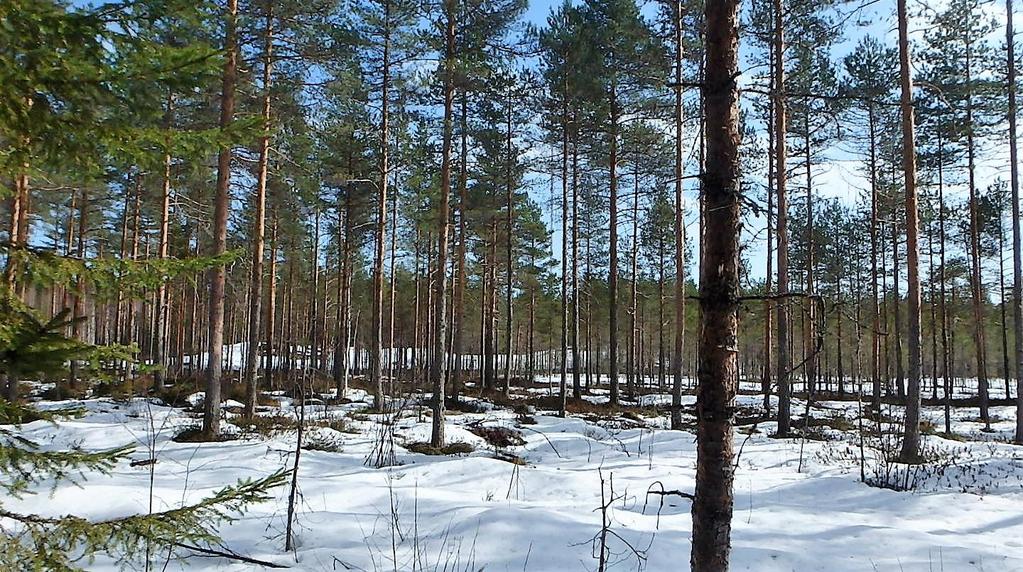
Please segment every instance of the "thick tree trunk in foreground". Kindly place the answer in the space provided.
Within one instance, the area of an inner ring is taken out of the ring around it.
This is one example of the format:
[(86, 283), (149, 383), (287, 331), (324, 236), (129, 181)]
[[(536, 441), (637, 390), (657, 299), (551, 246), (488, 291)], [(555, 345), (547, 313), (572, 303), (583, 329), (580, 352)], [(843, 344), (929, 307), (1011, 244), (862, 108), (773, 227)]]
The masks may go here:
[(906, 0), (898, 0), (898, 13), (901, 91), (900, 107), (902, 114), (903, 157), (907, 242), (908, 322), (907, 343), (909, 352), (909, 363), (904, 436), (900, 457), (903, 462), (913, 462), (919, 459), (920, 433), (920, 415), (921, 339), (920, 325), (921, 317), (921, 296), (919, 270), (918, 221), (918, 205), (916, 183), (916, 164), (914, 118), (906, 4)]
[(714, 0), (706, 4), (706, 52), (704, 85), (707, 153), (704, 181), (705, 212), (704, 263), (701, 267), (700, 292), (701, 321), (696, 414), (697, 418), (697, 468), (693, 513), (692, 570), (696, 572), (723, 572), (728, 569), (733, 498), (733, 421), (737, 380), (737, 317), (739, 282), (739, 235), (740, 231), (739, 146), (740, 142), (738, 96), (735, 80), (738, 64), (738, 0)]
[[(208, 357), (206, 376), (206, 392), (204, 401), (203, 432), (209, 439), (220, 434), (222, 358), (224, 327), (226, 270), (224, 264), (218, 264), (209, 271), (209, 335), (207, 347)], [(237, 79), (237, 43), (236, 28), (238, 8), (238, 0), (228, 0), (226, 18), (225, 60), (222, 81), (220, 129), (225, 132), (233, 121), (235, 102), (235, 91)], [(222, 256), (226, 250), (227, 225), (230, 202), (230, 175), (232, 152), (230, 145), (224, 144), (218, 153), (218, 168), (213, 225), (213, 241), (212, 256)]]

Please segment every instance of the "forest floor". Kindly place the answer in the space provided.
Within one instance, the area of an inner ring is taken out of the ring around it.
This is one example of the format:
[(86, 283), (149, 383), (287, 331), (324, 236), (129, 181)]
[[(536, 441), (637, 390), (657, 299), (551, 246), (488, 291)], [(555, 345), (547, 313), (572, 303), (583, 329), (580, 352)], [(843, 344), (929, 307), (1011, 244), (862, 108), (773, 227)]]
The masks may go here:
[[(430, 418), (421, 398), (394, 402), (395, 414), (374, 415), (364, 390), (352, 390), (343, 400), (307, 399), (305, 445), (300, 458), (294, 553), (283, 552), (288, 488), (221, 529), (226, 546), (235, 552), (302, 570), (541, 571), (597, 570), (602, 498), (609, 503), (608, 570), (678, 571), (687, 568), (691, 530), (690, 505), (683, 496), (648, 494), (663, 489), (692, 493), (696, 459), (693, 433), (667, 430), (667, 416), (652, 406), (669, 400), (666, 395), (646, 395), (634, 408), (607, 408), (599, 392), (573, 404), (574, 413), (563, 420), (542, 407), (547, 389), (535, 388), (516, 407), (498, 407), (488, 400), (468, 399), (473, 413), (448, 412), (446, 438), (464, 452), (444, 455), (415, 453), (430, 436)], [(944, 426), (941, 407), (926, 407), (925, 465), (910, 467), (886, 461), (896, 450), (899, 407), (883, 405), (881, 417), (860, 418), (858, 401), (815, 401), (805, 438), (774, 439), (774, 422), (751, 423), (763, 397), (740, 396), (733, 528), (732, 569), (762, 571), (1023, 571), (1023, 448), (1009, 445), (1016, 410), (994, 406), (992, 432), (983, 432), (974, 407), (953, 409), (953, 435), (939, 436)], [(83, 406), (87, 414), (54, 424), (36, 420), (18, 431), (49, 449), (79, 446), (90, 450), (135, 443), (134, 461), (156, 456), (150, 487), (150, 467), (120, 463), (109, 476), (86, 474), (79, 486), (64, 485), (19, 499), (3, 499), (10, 509), (46, 515), (72, 513), (99, 520), (148, 510), (151, 495), (157, 511), (198, 499), (240, 478), (264, 476), (293, 463), (298, 412), (293, 400), (281, 395), (261, 413), (267, 420), (251, 426), (226, 425), (238, 438), (216, 443), (177, 442), (171, 438), (196, 423), (196, 412), (150, 400), (95, 399), (40, 403), (40, 408)], [(156, 561), (154, 570), (252, 570), (257, 566), (195, 555), (182, 561)], [(117, 570), (117, 564), (100, 559), (89, 570)], [(806, 403), (798, 399), (792, 408), (800, 427)]]

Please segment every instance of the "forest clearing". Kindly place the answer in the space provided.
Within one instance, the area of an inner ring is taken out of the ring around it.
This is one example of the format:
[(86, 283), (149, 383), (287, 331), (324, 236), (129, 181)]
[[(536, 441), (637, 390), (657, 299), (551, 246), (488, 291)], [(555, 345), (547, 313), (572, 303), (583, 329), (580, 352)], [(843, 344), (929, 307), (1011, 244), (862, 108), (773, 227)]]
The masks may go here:
[[(564, 419), (542, 405), (557, 402), (542, 384), (515, 392), (516, 406), (500, 407), (487, 400), (467, 399), (468, 413), (448, 412), (447, 441), (460, 452), (444, 455), (416, 453), (430, 437), (428, 395), (409, 395), (384, 415), (372, 413), (372, 398), (363, 390), (351, 390), (340, 405), (332, 392), (307, 399), (303, 416), (298, 400), (280, 395), (259, 413), (269, 421), (249, 425), (229, 413), (224, 431), (233, 438), (219, 443), (174, 442), (174, 437), (195, 426), (202, 409), (177, 409), (136, 399), (52, 403), (52, 407), (85, 406), (85, 416), (53, 426), (39, 421), (25, 427), (25, 435), (56, 450), (76, 444), (92, 449), (135, 443), (134, 462), (155, 451), (155, 465), (121, 466), (110, 475), (11, 504), (24, 512), (47, 513), (55, 506), (74, 506), (78, 514), (97, 520), (146, 510), (152, 498), (159, 511), (197, 500), (239, 477), (257, 478), (293, 464), (298, 420), (304, 419), (292, 553), (283, 552), (288, 491), (285, 487), (220, 531), (227, 546), (247, 556), (301, 570), (517, 570), (596, 569), (604, 503), (608, 505), (607, 570), (668, 570), (687, 547), (692, 525), (688, 499), (655, 492), (685, 489), (693, 482), (696, 460), (692, 430), (672, 431), (662, 408), (671, 395), (645, 394), (636, 406), (609, 409), (606, 392), (596, 391)], [(775, 439), (773, 422), (738, 424), (732, 569), (765, 571), (816, 570), (1016, 570), (1023, 566), (1023, 458), (1011, 443), (1014, 408), (993, 406), (993, 433), (985, 433), (974, 409), (956, 409), (952, 439), (931, 433), (923, 441), (929, 464), (914, 467), (886, 462), (896, 444), (900, 407), (885, 407), (881, 420), (858, 417), (863, 404), (851, 400), (813, 402), (811, 430), (805, 439)], [(192, 556), (166, 569), (241, 570), (252, 566)], [(755, 395), (738, 398), (743, 417), (761, 408)], [(925, 407), (923, 415), (932, 428), (942, 426), (941, 407)], [(692, 427), (693, 395), (685, 396), (685, 426)], [(857, 429), (860, 422), (872, 429), (861, 449)], [(100, 559), (90, 570), (118, 569)]]

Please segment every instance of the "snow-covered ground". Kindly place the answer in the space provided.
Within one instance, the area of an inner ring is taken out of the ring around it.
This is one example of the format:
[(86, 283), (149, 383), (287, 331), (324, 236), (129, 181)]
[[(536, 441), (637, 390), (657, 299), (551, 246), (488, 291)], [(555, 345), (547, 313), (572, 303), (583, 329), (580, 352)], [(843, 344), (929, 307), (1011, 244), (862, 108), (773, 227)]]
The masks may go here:
[[(646, 496), (652, 486), (692, 492), (695, 464), (694, 435), (665, 429), (666, 418), (576, 416), (564, 419), (538, 412), (527, 420), (505, 409), (447, 417), (448, 440), (472, 443), (476, 451), (463, 456), (430, 456), (408, 452), (401, 444), (428, 440), (430, 419), (423, 406), (409, 405), (394, 426), (396, 465), (380, 468), (367, 467), (384, 424), (364, 411), (369, 398), (354, 390), (347, 405), (306, 407), (311, 425), (327, 417), (346, 419), (345, 432), (318, 426), (307, 437), (327, 450), (303, 450), (299, 473), (300, 500), (296, 520), (297, 551), (283, 552), (287, 489), (274, 490), (274, 500), (255, 507), (221, 532), (228, 547), (241, 554), (290, 566), (294, 570), (414, 570), (559, 571), (596, 569), (594, 537), (600, 530), (601, 476), (607, 496), (620, 496), (611, 509), (611, 570), (678, 571), (688, 567), (691, 525), (688, 501), (678, 497)], [(926, 451), (936, 459), (928, 467), (907, 473), (916, 490), (901, 493), (860, 483), (860, 455), (856, 401), (818, 403), (813, 410), (820, 440), (772, 439), (773, 422), (743, 428), (735, 435), (739, 456), (735, 481), (732, 570), (764, 571), (1023, 571), (1023, 449), (1007, 444), (1015, 411), (994, 407), (994, 433), (984, 433), (973, 409), (954, 410), (954, 432), (979, 441), (926, 437)], [(154, 443), (157, 459), (153, 492), (157, 511), (196, 500), (239, 478), (264, 476), (291, 463), (296, 434), (291, 430), (268, 437), (249, 435), (234, 441), (197, 444), (171, 441), (176, 431), (197, 421), (186, 412), (143, 401), (86, 400), (87, 416), (58, 423), (34, 422), (21, 428), (24, 435), (54, 449), (77, 444), (91, 450), (134, 442), (138, 447), (132, 458), (145, 459)], [(149, 469), (122, 462), (109, 477), (93, 475), (79, 487), (66, 485), (18, 500), (2, 499), (10, 509), (41, 514), (73, 513), (98, 519), (146, 511), (149, 503)], [(526, 461), (522, 465), (495, 458), (495, 449), (469, 430), (472, 425), (518, 427), (526, 444), (502, 450)], [(888, 470), (900, 484), (907, 469), (879, 461), (882, 440), (867, 440), (862, 467), (869, 479)], [(168, 570), (251, 570), (253, 565), (196, 557), (170, 564)], [(925, 412), (939, 431), (944, 429), (940, 407)], [(756, 407), (761, 397), (740, 397), (742, 406)], [(112, 570), (115, 564), (99, 560), (89, 569)], [(282, 398), (280, 413), (294, 415), (289, 401)], [(899, 413), (894, 407), (888, 420), (897, 424)], [(792, 411), (801, 415), (805, 404), (796, 402)], [(648, 402), (664, 401), (668, 396), (648, 396)]]

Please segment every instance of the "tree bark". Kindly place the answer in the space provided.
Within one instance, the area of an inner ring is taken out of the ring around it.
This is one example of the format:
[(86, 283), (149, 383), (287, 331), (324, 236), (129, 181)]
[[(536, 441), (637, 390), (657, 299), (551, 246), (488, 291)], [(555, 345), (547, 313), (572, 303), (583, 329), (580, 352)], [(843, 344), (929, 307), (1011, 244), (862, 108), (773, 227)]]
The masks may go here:
[(871, 262), (872, 311), (871, 346), (872, 405), (876, 412), (880, 406), (881, 386), (881, 374), (880, 370), (881, 352), (881, 327), (878, 282), (878, 192), (876, 147), (876, 113), (873, 103), (869, 103), (868, 114), (870, 141), (870, 157), (871, 217), (870, 228)]
[(467, 318), (464, 303), (467, 276), (466, 267), (467, 245), (467, 209), (468, 205), (467, 186), (467, 162), (468, 158), (467, 137), (467, 95), (464, 87), (460, 94), (460, 146), (458, 194), (458, 242), (456, 250), (456, 275), (454, 285), (453, 301), (456, 323), (453, 339), (454, 366), (452, 373), (452, 396), (456, 401), (462, 388), (464, 341)]
[[(207, 345), (208, 359), (206, 374), (206, 392), (204, 400), (203, 433), (209, 438), (216, 438), (220, 434), (222, 360), (224, 328), (226, 269), (220, 262), (209, 271), (209, 337)], [(221, 132), (226, 132), (233, 121), (237, 78), (237, 30), (238, 0), (227, 0), (225, 19), (226, 28), (225, 49), (226, 54), (222, 78), (220, 126)], [(222, 256), (226, 251), (227, 228), (230, 203), (230, 187), (232, 152), (230, 144), (223, 144), (218, 153), (218, 167), (213, 224), (213, 238), (212, 256)]]
[(906, 231), (907, 238), (908, 326), (907, 339), (909, 363), (904, 436), (900, 456), (902, 462), (914, 462), (919, 459), (920, 429), (921, 334), (920, 329), (921, 307), (921, 297), (919, 271), (918, 223), (918, 204), (916, 182), (916, 162), (914, 116), (912, 97), (912, 81), (910, 69), (909, 39), (906, 0), (897, 0), (898, 18), (901, 92), (900, 107), (902, 116), (903, 162), (905, 191)]
[(609, 94), (611, 113), (609, 140), (609, 183), (610, 187), (609, 206), (609, 262), (608, 281), (609, 313), (609, 374), (610, 388), (609, 403), (618, 405), (620, 398), (619, 392), (618, 371), (618, 252), (617, 248), (618, 236), (618, 183), (617, 179), (619, 115), (616, 88), (613, 80)]
[(273, 41), (273, 2), (267, 2), (264, 15), (265, 21), (262, 79), (264, 91), (262, 105), (263, 134), (260, 139), (260, 149), (256, 189), (253, 199), (254, 213), (252, 236), (251, 270), (249, 288), (248, 327), (244, 375), (245, 391), (244, 417), (251, 418), (255, 413), (257, 398), (257, 380), (261, 326), (266, 206), (266, 195), (270, 146), (271, 122), (271, 96)]
[(985, 430), (990, 430), (989, 402), (986, 357), (985, 322), (983, 314), (983, 292), (981, 278), (980, 243), (980, 234), (978, 218), (979, 200), (975, 178), (975, 145), (972, 88), (972, 40), (967, 38), (965, 76), (967, 93), (966, 102), (966, 125), (969, 191), (971, 286), (972, 293), (973, 333), (977, 371), (979, 406), (979, 415), (985, 424)]
[(693, 522), (691, 565), (694, 572), (724, 572), (728, 570), (733, 499), (733, 423), (737, 385), (737, 338), (738, 322), (740, 205), (739, 170), (739, 147), (740, 143), (738, 93), (735, 81), (738, 65), (738, 0), (719, 0), (705, 4), (706, 44), (704, 89), (707, 153), (704, 181), (705, 212), (704, 263), (701, 267), (700, 294), (701, 321), (696, 415), (697, 419), (697, 462)]
[(683, 0), (675, 0), (674, 5), (673, 24), (675, 54), (674, 69), (675, 85), (673, 89), (674, 101), (673, 119), (675, 132), (674, 151), (674, 181), (675, 203), (674, 223), (675, 243), (675, 276), (674, 299), (675, 323), (674, 350), (672, 364), (672, 401), (670, 425), (673, 430), (680, 430), (682, 426), (681, 401), (683, 382), (683, 370), (685, 335), (685, 228), (684, 220), (685, 208), (682, 179), (684, 170), (683, 141), (684, 130), (682, 72), (684, 51), (683, 36)]
[(787, 153), (786, 136), (786, 119), (787, 112), (785, 98), (783, 9), (781, 0), (774, 0), (774, 67), (775, 151), (775, 179), (777, 198), (777, 242), (778, 271), (777, 338), (778, 346), (777, 365), (778, 391), (777, 434), (781, 438), (789, 435), (791, 419), (791, 382), (789, 336), (789, 300), (785, 297), (789, 295), (788, 224), (788, 206), (786, 188), (787, 177), (786, 164)]
[[(513, 150), (513, 134), (512, 127), (513, 111), (512, 86), (508, 85), (506, 97), (506, 131), (505, 135), (506, 153), (506, 218), (505, 222), (506, 236), (506, 295), (505, 299), (506, 327), (506, 360), (504, 366), (504, 394), (508, 395), (510, 389), (514, 343), (513, 328), (514, 263), (513, 249), (514, 245), (514, 234), (513, 221), (514, 217)], [(562, 303), (563, 313), (565, 308), (564, 299), (565, 292), (563, 291)], [(564, 212), (567, 213), (567, 205), (565, 205)], [(561, 382), (564, 383), (564, 375)], [(564, 264), (562, 268), (564, 275)]]
[[(171, 173), (172, 157), (170, 143), (170, 131), (173, 124), (173, 94), (168, 92), (163, 126), (166, 131), (161, 191), (159, 243), (157, 255), (160, 260), (166, 260), (169, 256)], [(168, 283), (162, 280), (157, 289), (155, 314), (156, 320), (156, 338), (154, 344), (154, 383), (157, 389), (164, 388), (167, 374), (167, 342), (169, 323)]]
[[(382, 73), (381, 84), (381, 110), (379, 176), (373, 266), (373, 302), (371, 324), (370, 357), (370, 383), (374, 396), (374, 407), (377, 412), (382, 412), (384, 408), (382, 364), (383, 283), (385, 243), (387, 221), (387, 206), (389, 146), (389, 107), (391, 30), (390, 25), (391, 4), (389, 0), (384, 0), (383, 31), (383, 48), (381, 66)], [(441, 274), (445, 270), (441, 266)]]
[(444, 318), (446, 305), (446, 264), (448, 245), (450, 184), (451, 174), (451, 147), (453, 119), (454, 76), (456, 61), (455, 44), (457, 9), (456, 0), (444, 0), (445, 19), (443, 73), (443, 115), (442, 158), (440, 190), (441, 196), (437, 217), (438, 245), (434, 299), (435, 317), (433, 336), (433, 357), (431, 361), (430, 378), (433, 390), (431, 446), (442, 447), (445, 442), (444, 420), (445, 398), (445, 355), (446, 323)]
[(1014, 41), (1012, 0), (1006, 0), (1007, 24), (1006, 28), (1008, 73), (1007, 77), (1008, 91), (1008, 111), (1010, 159), (1010, 172), (1013, 255), (1013, 276), (1012, 299), (1014, 322), (1014, 357), (1016, 380), (1016, 402), (1017, 414), (1014, 441), (1018, 444), (1023, 444), (1023, 250), (1022, 243), (1018, 164), (1018, 153), (1016, 127), (1017, 118), (1016, 89), (1016, 75)]

